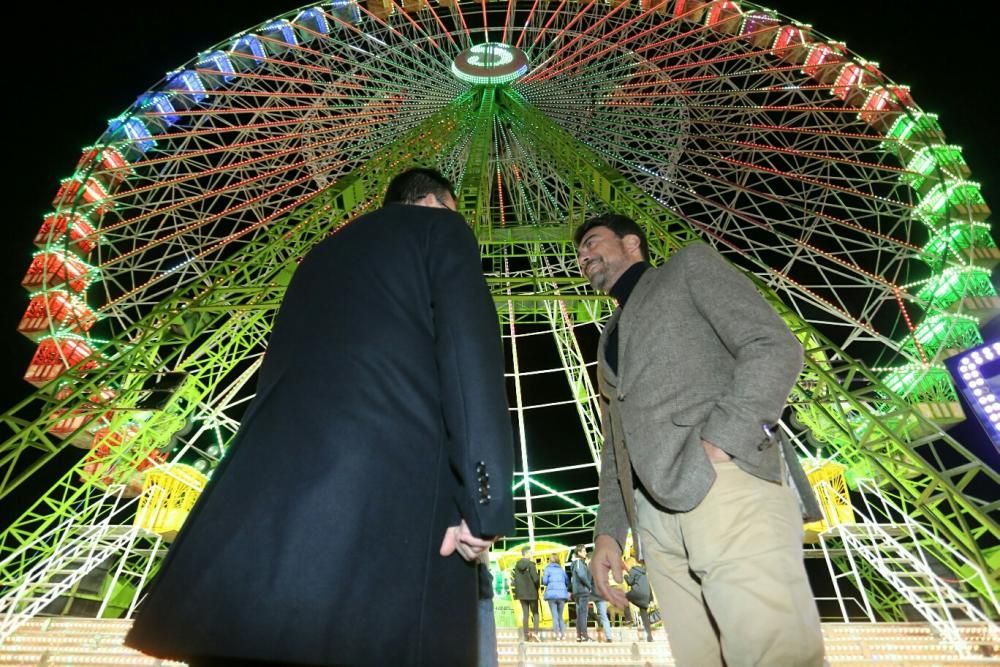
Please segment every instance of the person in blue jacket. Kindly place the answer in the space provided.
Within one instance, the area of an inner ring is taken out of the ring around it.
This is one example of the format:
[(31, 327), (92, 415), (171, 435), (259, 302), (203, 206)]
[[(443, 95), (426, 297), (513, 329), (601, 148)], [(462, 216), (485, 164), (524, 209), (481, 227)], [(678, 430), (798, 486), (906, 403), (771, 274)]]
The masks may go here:
[(549, 558), (549, 562), (543, 572), (542, 582), (545, 587), (544, 598), (548, 603), (552, 618), (552, 625), (556, 640), (563, 640), (566, 630), (563, 615), (564, 606), (569, 597), (569, 577), (559, 561), (558, 555), (553, 553)]

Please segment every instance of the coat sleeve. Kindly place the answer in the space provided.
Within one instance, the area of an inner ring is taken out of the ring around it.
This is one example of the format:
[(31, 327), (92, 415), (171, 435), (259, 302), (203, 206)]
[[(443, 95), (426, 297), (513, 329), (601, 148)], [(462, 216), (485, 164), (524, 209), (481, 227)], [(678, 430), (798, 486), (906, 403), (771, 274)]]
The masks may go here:
[(598, 535), (605, 534), (614, 538), (623, 549), (627, 537), (628, 527), (628, 519), (617, 471), (612, 438), (609, 408), (603, 398), (600, 400), (601, 408), (603, 443), (600, 458), (601, 467), (599, 481), (598, 510), (594, 533), (595, 540)]
[(450, 462), (460, 484), (457, 508), (475, 535), (488, 536), (510, 534), (514, 528), (512, 488), (513, 466), (513, 438), (506, 397), (503, 354), (496, 309), (483, 276), (478, 246), (474, 235), (459, 215), (439, 215), (439, 221), (432, 226), (429, 260), (436, 359), (441, 390), (444, 422), (447, 430)]
[(726, 262), (715, 250), (704, 244), (695, 244), (685, 249), (685, 275), (691, 298), (698, 311), (708, 322), (735, 360), (733, 381), (719, 399), (702, 427), (702, 437), (737, 458), (754, 461), (759, 455), (757, 446), (763, 438), (762, 424), (775, 422), (779, 418), (791, 389), (801, 370), (803, 361), (802, 347), (780, 317), (757, 291), (749, 280)]

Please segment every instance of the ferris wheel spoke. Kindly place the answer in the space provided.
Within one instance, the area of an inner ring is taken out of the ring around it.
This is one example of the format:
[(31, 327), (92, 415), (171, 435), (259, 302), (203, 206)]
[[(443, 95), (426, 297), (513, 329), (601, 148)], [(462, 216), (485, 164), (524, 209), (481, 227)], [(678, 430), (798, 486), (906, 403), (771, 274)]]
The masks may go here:
[[(790, 244), (810, 251), (810, 264), (818, 269), (815, 250), (780, 231), (772, 230), (769, 242), (762, 242), (761, 238), (750, 235), (740, 235), (742, 243), (738, 245), (725, 234), (718, 221), (719, 211), (725, 212), (728, 220), (744, 220), (754, 227), (761, 227), (761, 221), (748, 217), (744, 207), (737, 209), (720, 207), (716, 196), (698, 195), (691, 191), (687, 198), (695, 201), (707, 211), (707, 221), (703, 222), (689, 215), (683, 216), (686, 221), (704, 232), (710, 232), (717, 242), (723, 242), (733, 251), (739, 249), (739, 254), (767, 273), (775, 273), (787, 279), (787, 272), (778, 272), (766, 261), (748, 250), (754, 248), (769, 254), (775, 251), (774, 239), (783, 239)], [(801, 289), (806, 297), (817, 301), (822, 307), (838, 314), (851, 326), (863, 326), (887, 345), (896, 346), (893, 340), (880, 334), (851, 314), (847, 306), (842, 300), (846, 295), (843, 283), (829, 280), (813, 287), (796, 281), (790, 284), (793, 290)], [(887, 281), (873, 275), (869, 278), (850, 271), (850, 264), (824, 252), (825, 259), (836, 260), (834, 266), (827, 270), (856, 286), (868, 290), (885, 290)], [(818, 286), (840, 302), (837, 306), (828, 298), (820, 296), (815, 290)], [(714, 181), (719, 177), (695, 171), (699, 181)], [(835, 291), (830, 289), (831, 283), (838, 284), (840, 288)], [(676, 210), (689, 210), (693, 207), (677, 206)], [(735, 185), (727, 182), (728, 189)]]
[[(187, 236), (194, 228), (204, 228), (207, 222), (216, 219), (234, 220), (234, 214), (249, 211), (254, 213), (242, 226), (224, 235), (216, 233), (211, 244), (191, 251), (185, 262), (186, 266), (193, 264), (196, 260), (203, 260), (214, 253), (218, 253), (226, 246), (241, 239), (258, 230), (263, 228), (289, 211), (298, 207), (316, 196), (320, 191), (308, 191), (292, 199), (287, 199), (281, 192), (311, 178), (312, 174), (307, 174), (296, 180), (280, 179), (277, 186), (269, 190), (264, 194), (247, 200), (233, 199), (228, 207), (219, 212), (194, 221), (183, 230), (184, 234), (175, 232), (159, 239), (158, 243)], [(168, 272), (151, 277), (120, 295), (112, 295), (104, 308), (114, 308), (125, 300), (132, 299), (162, 280), (173, 277)], [(139, 256), (141, 250), (149, 250), (149, 247), (121, 253), (105, 264), (110, 265)], [(254, 206), (268, 197), (272, 199), (264, 208), (258, 211)]]
[[(656, 13), (658, 8), (662, 6), (663, 2), (648, 8), (614, 28), (600, 35), (600, 39), (593, 39), (578, 46), (576, 50), (553, 62), (545, 61), (544, 66), (537, 68), (521, 79), (525, 85), (540, 81), (545, 81), (572, 68), (576, 69), (614, 51), (625, 51), (630, 43), (648, 36), (661, 29), (672, 21), (652, 25), (623, 39), (618, 33), (628, 31)], [(580, 33), (569, 42), (558, 49), (550, 58), (554, 58), (574, 46), (592, 31), (613, 19), (616, 12), (613, 10), (600, 19), (588, 30)], [(603, 47), (600, 51), (581, 58), (585, 52), (599, 47)], [(550, 42), (558, 43), (562, 33)], [(616, 9), (620, 9), (625, 5), (619, 5)], [(572, 26), (564, 28), (563, 33)]]
[[(539, 156), (532, 153), (520, 140), (514, 132), (505, 129), (503, 133), (503, 141), (510, 147), (511, 153), (516, 155), (517, 162), (507, 167), (516, 186), (513, 190), (521, 207), (531, 212), (532, 220), (536, 222), (551, 222), (563, 220), (568, 210), (568, 202), (560, 203), (557, 195), (553, 193), (552, 183), (559, 181), (556, 173), (542, 174), (546, 164)], [(514, 172), (514, 164), (521, 164), (525, 166)], [(544, 207), (536, 214), (534, 208), (540, 204)], [(532, 176), (530, 178), (521, 177), (521, 173)], [(532, 192), (527, 191), (528, 186), (535, 187)]]
[[(387, 121), (385, 111), (389, 104), (379, 106), (366, 112), (333, 116), (324, 116), (232, 126), (230, 130), (257, 133), (267, 128), (281, 128), (300, 125), (311, 128), (302, 131), (271, 135), (251, 141), (220, 142), (208, 148), (180, 151), (172, 157), (136, 163), (136, 167), (159, 165), (170, 163), (185, 164), (189, 169), (188, 173), (119, 192), (108, 200), (113, 202), (148, 192), (153, 192), (188, 181), (234, 170), (262, 165), (281, 157), (295, 154), (303, 149), (303, 144), (296, 140), (317, 138), (322, 139), (306, 146), (311, 149), (356, 141)], [(197, 136), (217, 137), (218, 131), (166, 134), (163, 139), (177, 140)], [(244, 158), (243, 150), (264, 148), (274, 145), (270, 152)], [(208, 159), (216, 156), (229, 157), (233, 160), (221, 163)], [(408, 122), (414, 125), (420, 122), (421, 118), (413, 118)], [(352, 122), (332, 125), (334, 121), (347, 120)], [(358, 134), (343, 134), (353, 129), (359, 130)], [(136, 219), (130, 219), (120, 224), (132, 224)], [(318, 123), (325, 125), (317, 128), (310, 127)], [(408, 123), (404, 119), (401, 124), (405, 127)], [(113, 224), (105, 229), (115, 229)], [(330, 139), (323, 139), (324, 135), (329, 135)], [(200, 163), (199, 158), (207, 158)]]
[[(716, 166), (729, 162), (733, 168), (728, 171), (733, 180), (723, 180), (725, 172), (720, 168), (718, 181), (723, 185), (746, 192), (760, 199), (782, 204), (786, 208), (830, 223), (844, 226), (868, 234), (873, 238), (893, 244), (900, 250), (912, 251), (917, 248), (912, 244), (868, 228), (824, 214), (807, 205), (790, 200), (786, 192), (770, 192), (754, 189), (739, 182), (737, 178), (744, 177), (753, 172), (746, 164), (720, 158), (718, 154), (707, 151), (688, 149), (689, 154), (709, 158)], [(635, 149), (636, 123), (626, 118), (620, 132), (612, 135), (609, 131), (616, 127), (618, 123), (606, 122), (601, 124), (607, 130), (603, 133), (604, 154), (614, 162), (621, 162), (631, 167), (638, 166), (622, 157), (622, 153), (627, 152), (639, 157), (644, 157), (653, 162), (661, 157), (649, 151), (644, 152)], [(759, 159), (767, 159), (774, 151), (780, 153), (786, 152), (803, 159), (818, 162), (825, 166), (834, 163), (871, 167), (871, 165), (845, 159), (796, 152), (792, 150), (726, 140), (712, 139), (727, 147), (717, 152), (722, 155), (732, 154), (732, 147), (752, 148)], [(780, 182), (785, 183), (789, 180), (785, 174), (777, 170), (762, 168), (766, 175), (772, 176)], [(894, 205), (892, 201), (880, 195), (871, 195), (868, 199), (876, 199), (887, 205)], [(823, 181), (811, 183), (830, 191), (830, 182)], [(897, 169), (887, 168), (887, 177), (894, 178), (898, 173)], [(894, 202), (901, 209), (909, 210), (911, 206), (902, 202)], [(650, 176), (637, 172), (636, 177), (648, 180)], [(592, 136), (591, 140), (601, 140), (600, 136)], [(766, 184), (766, 180), (758, 179), (761, 184)], [(664, 146), (664, 150), (670, 150), (670, 146)], [(815, 179), (804, 179), (809, 183)], [(633, 134), (626, 134), (630, 128)], [(840, 237), (835, 233), (833, 239)], [(695, 174), (700, 178), (702, 173)]]
[[(347, 43), (324, 41), (324, 50), (309, 49), (299, 45), (293, 46), (280, 42), (292, 54), (299, 56), (298, 60), (273, 60), (272, 66), (311, 74), (313, 78), (303, 80), (316, 85), (328, 86), (327, 77), (342, 76), (345, 65), (355, 72), (375, 75), (377, 80), (389, 85), (398, 85), (400, 72), (386, 67), (387, 62), (405, 72), (430, 74), (436, 71), (435, 67), (408, 54), (406, 50), (415, 46), (419, 49), (419, 39), (412, 42), (404, 39), (395, 47), (389, 48), (389, 44), (378, 37), (349, 23), (342, 23), (343, 27), (362, 42), (374, 46), (375, 51), (365, 49), (357, 43)], [(348, 85), (359, 89), (355, 80), (346, 82), (334, 80), (332, 85)], [(402, 34), (397, 31), (386, 36)], [(276, 82), (286, 83), (279, 77)], [(369, 13), (373, 21), (378, 19)], [(253, 81), (254, 74), (247, 76)], [(324, 64), (317, 66), (313, 61)]]
[[(613, 19), (615, 15), (625, 9), (625, 2), (614, 7), (606, 14), (579, 33), (550, 55), (547, 55), (548, 50), (558, 44), (562, 44), (569, 35), (570, 31), (588, 15), (598, 0), (588, 0), (566, 25), (562, 26), (559, 32), (554, 36), (537, 56), (538, 60), (544, 63), (548, 63), (564, 51), (570, 48), (593, 32), (598, 30)], [(544, 70), (554, 66), (550, 64), (546, 64)], [(527, 77), (531, 77), (533, 73), (529, 72)]]
[[(243, 190), (254, 183), (268, 183), (261, 193), (249, 200), (241, 198), (219, 212), (184, 225), (157, 240), (168, 240), (187, 233), (220, 219), (231, 219), (232, 214), (240, 210), (253, 210), (253, 205), (266, 196), (274, 196), (315, 176), (311, 173), (292, 181), (276, 178), (307, 165), (320, 164), (327, 172), (345, 163), (344, 161), (330, 162), (329, 158), (339, 154), (334, 150), (329, 150), (314, 157), (297, 161), (262, 173), (248, 172), (252, 175), (207, 192), (201, 192), (189, 198), (179, 197), (177, 201), (160, 203), (159, 207), (143, 215), (125, 220), (107, 227), (105, 231), (112, 234), (120, 229), (131, 229), (145, 220), (190, 207), (197, 202), (212, 198), (217, 198)], [(355, 148), (364, 132), (355, 135), (339, 135), (327, 141), (314, 144), (311, 148), (327, 147), (332, 149), (344, 142), (353, 140)], [(119, 255), (101, 265), (104, 270), (146, 248), (141, 247)], [(301, 150), (286, 149), (282, 154), (289, 155), (301, 154)], [(189, 180), (185, 178), (172, 181), (165, 185), (170, 185)], [(266, 155), (262, 160), (272, 160), (276, 154)], [(189, 178), (195, 178), (203, 174), (196, 174)], [(293, 201), (301, 201), (297, 196)]]

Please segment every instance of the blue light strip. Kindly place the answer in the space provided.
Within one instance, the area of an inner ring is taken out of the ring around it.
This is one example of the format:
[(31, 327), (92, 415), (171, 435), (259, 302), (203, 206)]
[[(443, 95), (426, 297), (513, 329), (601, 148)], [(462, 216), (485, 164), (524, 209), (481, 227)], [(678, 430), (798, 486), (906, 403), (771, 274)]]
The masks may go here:
[(294, 29), (290, 22), (283, 19), (279, 19), (263, 26), (261, 32), (269, 37), (280, 40), (291, 46), (297, 45), (297, 41)]
[(1000, 391), (1000, 372), (988, 377), (983, 369), (988, 366), (995, 369), (1000, 365), (1000, 342), (991, 342), (982, 346), (968, 350), (960, 354), (955, 375), (961, 386), (961, 390), (983, 424), (988, 436), (993, 442), (995, 446), (1000, 447), (1000, 399), (996, 396)]
[(221, 77), (224, 82), (229, 83), (233, 81), (235, 77), (235, 70), (227, 55), (222, 50), (217, 50), (202, 55), (199, 59), (198, 64), (199, 69), (212, 70), (222, 75)]
[(138, 119), (133, 117), (129, 118), (118, 117), (108, 121), (109, 130), (113, 135), (122, 132), (126, 136), (132, 146), (140, 152), (144, 153), (156, 146), (156, 141), (151, 138), (151, 134), (144, 124)]
[(195, 103), (200, 104), (208, 98), (205, 88), (201, 80), (195, 71), (191, 70), (179, 70), (168, 74), (167, 81), (167, 86), (171, 89), (185, 94), (191, 98)]
[(137, 106), (142, 110), (147, 112), (151, 111), (162, 115), (156, 117), (159, 121), (168, 126), (175, 124), (180, 118), (167, 95), (158, 92), (144, 94), (137, 99)]
[[(250, 56), (261, 59), (266, 58), (266, 54), (262, 43), (258, 36), (253, 34), (247, 34), (237, 39), (234, 43), (232, 49), (233, 52)], [(263, 65), (262, 60), (253, 60), (253, 67), (258, 67)]]

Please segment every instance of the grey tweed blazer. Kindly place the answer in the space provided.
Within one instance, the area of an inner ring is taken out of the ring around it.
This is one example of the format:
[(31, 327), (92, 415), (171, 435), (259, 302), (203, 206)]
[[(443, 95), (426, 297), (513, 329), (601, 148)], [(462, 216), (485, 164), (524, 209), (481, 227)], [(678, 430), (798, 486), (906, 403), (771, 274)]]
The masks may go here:
[[(700, 442), (703, 438), (729, 453), (740, 468), (760, 478), (777, 481), (782, 477), (777, 447), (763, 445), (762, 424), (777, 421), (802, 366), (802, 348), (796, 338), (748, 280), (705, 243), (696, 243), (679, 250), (661, 267), (645, 271), (624, 307), (616, 310), (602, 334), (597, 355), (605, 444), (602, 450), (598, 516), (594, 535), (607, 534), (624, 544), (628, 523), (611, 438), (624, 438), (631, 464), (645, 489), (659, 505), (674, 511), (690, 511), (705, 497), (716, 476)], [(618, 375), (614, 374), (605, 360), (606, 338), (616, 326), (619, 330)], [(618, 410), (622, 433), (614, 433), (609, 412)]]

